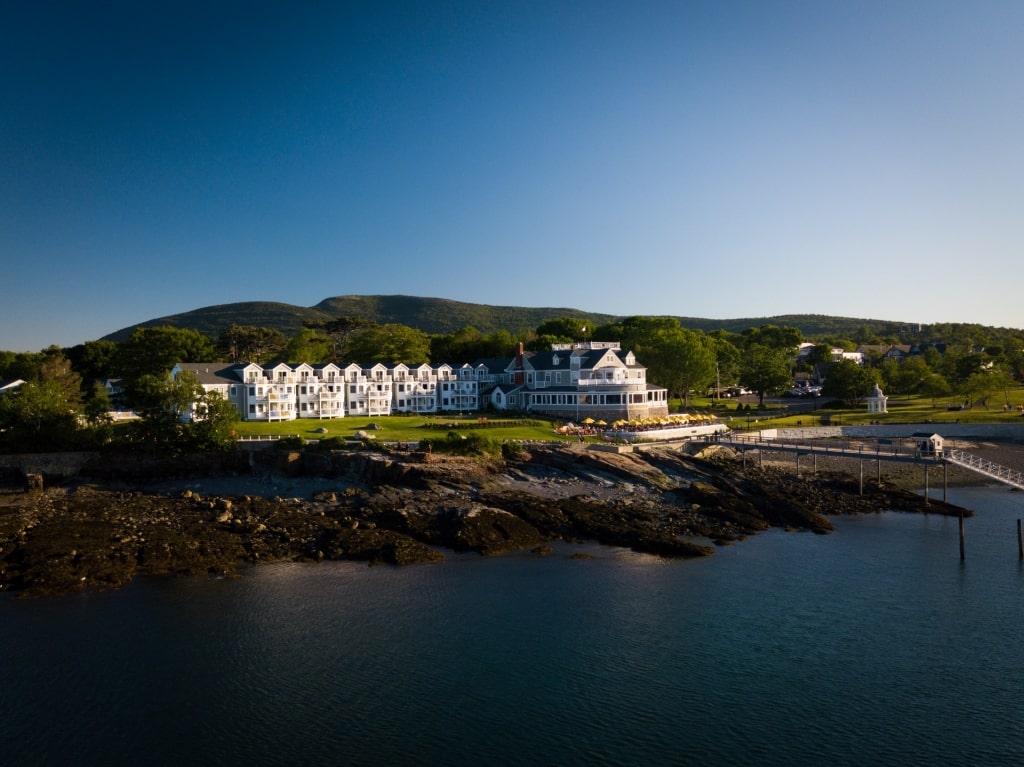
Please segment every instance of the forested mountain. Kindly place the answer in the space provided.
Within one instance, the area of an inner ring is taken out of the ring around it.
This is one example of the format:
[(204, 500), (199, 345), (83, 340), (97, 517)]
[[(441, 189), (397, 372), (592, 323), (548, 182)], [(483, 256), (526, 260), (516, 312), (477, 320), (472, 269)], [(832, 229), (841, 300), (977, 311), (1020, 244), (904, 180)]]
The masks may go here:
[(500, 330), (516, 331), (535, 328), (545, 320), (561, 317), (579, 317), (595, 323), (605, 323), (615, 318), (611, 315), (589, 313), (570, 308), (538, 308), (494, 306), (466, 303), (446, 299), (403, 296), (365, 296), (349, 295), (329, 298), (312, 307), (303, 307), (271, 302), (243, 302), (213, 306), (150, 320), (110, 333), (104, 340), (123, 341), (138, 327), (169, 326), (194, 329), (215, 338), (230, 324), (276, 329), (289, 336), (301, 329), (304, 322), (327, 321), (343, 316), (363, 317), (382, 325), (392, 323), (406, 325), (430, 334), (452, 333), (471, 325), (485, 334)]
[[(612, 315), (586, 312), (579, 309), (496, 306), (467, 303), (447, 299), (411, 296), (348, 295), (328, 298), (310, 308), (275, 302), (242, 302), (212, 306), (145, 321), (109, 334), (104, 340), (123, 341), (138, 327), (170, 326), (197, 330), (215, 339), (230, 324), (275, 329), (290, 337), (302, 328), (304, 322), (328, 321), (342, 316), (366, 318), (380, 324), (395, 323), (415, 328), (429, 334), (449, 334), (471, 326), (485, 334), (505, 330), (513, 333), (534, 329), (547, 320), (563, 317), (582, 318), (596, 326), (622, 318)], [(683, 327), (708, 332), (720, 329), (739, 334), (750, 328), (768, 324), (799, 329), (805, 338), (832, 338), (849, 339), (862, 343), (926, 343), (955, 340), (991, 340), (1002, 335), (980, 325), (948, 323), (921, 326), (917, 323), (809, 314), (793, 314), (768, 317), (713, 319), (676, 316)]]
[(334, 315), (324, 313), (315, 308), (306, 308), (283, 303), (269, 302), (240, 302), (200, 308), (190, 311), (148, 320), (116, 331), (101, 339), (120, 342), (126, 340), (136, 328), (167, 326), (196, 330), (212, 338), (217, 338), (224, 329), (232, 324), (256, 326), (279, 330), (287, 335), (292, 335), (303, 327), (303, 322), (313, 322), (334, 319)]

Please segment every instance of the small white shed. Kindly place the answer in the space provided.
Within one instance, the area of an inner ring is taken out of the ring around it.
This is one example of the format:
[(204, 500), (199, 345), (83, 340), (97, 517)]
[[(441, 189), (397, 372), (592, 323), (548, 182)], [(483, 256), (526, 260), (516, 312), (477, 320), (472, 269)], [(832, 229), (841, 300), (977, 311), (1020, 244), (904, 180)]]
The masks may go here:
[(939, 434), (923, 432), (919, 432), (912, 434), (915, 445), (915, 450), (919, 455), (931, 457), (941, 457), (943, 450), (943, 437)]

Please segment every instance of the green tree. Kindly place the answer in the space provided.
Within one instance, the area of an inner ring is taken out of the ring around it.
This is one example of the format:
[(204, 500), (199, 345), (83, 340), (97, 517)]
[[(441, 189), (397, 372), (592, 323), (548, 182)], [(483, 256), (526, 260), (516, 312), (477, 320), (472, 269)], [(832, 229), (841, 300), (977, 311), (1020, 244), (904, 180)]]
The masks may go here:
[(569, 343), (563, 337), (550, 335), (544, 335), (540, 336), (534, 335), (524, 342), (524, 348), (528, 351), (543, 351), (550, 350), (554, 344), (562, 344)]
[(311, 328), (302, 328), (289, 340), (285, 350), (285, 359), (294, 362), (306, 362), (310, 364), (324, 363), (330, 361), (333, 345), (330, 339)]
[(840, 360), (831, 368), (822, 388), (822, 395), (840, 399), (852, 405), (869, 395), (876, 382), (873, 373), (868, 369), (859, 365), (851, 360)]
[(831, 346), (827, 344), (818, 344), (810, 349), (805, 358), (808, 365), (813, 368), (814, 364), (832, 362), (832, 357)]
[(128, 339), (119, 346), (116, 362), (117, 369), (127, 385), (146, 375), (166, 375), (177, 362), (199, 362), (216, 360), (217, 356), (213, 341), (196, 330), (164, 326), (156, 327), (137, 328)]
[(313, 329), (323, 333), (331, 340), (332, 346), (330, 357), (328, 361), (336, 363), (352, 361), (355, 356), (350, 349), (351, 344), (356, 337), (365, 331), (378, 326), (375, 321), (367, 318), (355, 316), (342, 316), (333, 320), (303, 323), (306, 328)]
[(93, 383), (98, 379), (104, 379), (114, 377), (118, 374), (114, 364), (118, 351), (118, 344), (112, 341), (104, 340), (94, 340), (68, 348), (65, 353), (73, 368), (82, 378), (86, 393), (91, 392)]
[(160, 450), (176, 453), (192, 450), (221, 449), (233, 444), (232, 428), (239, 418), (234, 406), (215, 392), (206, 392), (194, 374), (185, 370), (175, 377), (152, 375), (143, 376), (138, 382), (136, 412), (141, 419), (134, 426), (134, 436)]
[(1009, 402), (1008, 391), (1013, 385), (1012, 377), (1001, 371), (995, 371), (983, 370), (970, 375), (964, 385), (964, 389), (971, 407), (977, 404), (988, 410), (989, 400), (994, 394), (1003, 393), (1005, 402)]
[[(727, 336), (717, 333), (707, 334), (708, 340), (712, 343), (716, 359), (716, 379), (731, 385), (739, 381), (742, 353), (740, 348)], [(740, 338), (733, 333), (733, 338)]]
[(72, 369), (70, 361), (65, 358), (59, 350), (55, 350), (55, 353), (48, 354), (40, 365), (38, 375), (39, 380), (45, 382), (53, 382), (58, 388), (61, 396), (67, 407), (75, 411), (79, 410), (82, 403), (82, 377)]
[(803, 333), (797, 328), (786, 326), (781, 327), (769, 324), (754, 328), (750, 328), (743, 333), (746, 345), (754, 344), (771, 348), (794, 351), (798, 348), (803, 341)]
[(184, 444), (184, 423), (194, 404), (205, 392), (194, 374), (184, 371), (174, 378), (168, 373), (143, 375), (135, 382), (132, 393), (132, 405), (139, 418), (136, 428), (137, 435), (145, 441), (158, 445)]
[[(471, 362), (481, 358), (499, 358), (512, 356), (518, 343), (523, 337), (514, 335), (510, 332), (505, 330), (498, 330), (486, 335), (477, 355), (464, 361)], [(435, 357), (434, 359), (442, 359)]]
[(108, 444), (114, 438), (113, 420), (110, 414), (112, 404), (107, 390), (103, 384), (96, 380), (85, 401), (83, 411), (86, 421), (89, 441), (96, 445)]
[(84, 405), (83, 411), (88, 423), (94, 426), (111, 422), (110, 412), (113, 408), (107, 389), (102, 383), (95, 382)]
[(647, 366), (650, 379), (680, 396), (685, 407), (689, 405), (689, 391), (694, 390), (704, 390), (716, 377), (716, 354), (715, 343), (702, 334), (677, 326), (676, 328), (663, 330), (656, 335), (648, 345), (647, 352), (649, 359)]
[[(262, 364), (281, 357), (285, 351), (288, 342), (283, 333), (276, 329), (230, 324), (221, 332), (216, 345), (218, 355), (233, 363), (242, 362), (252, 362)], [(201, 361), (199, 360), (181, 360), (185, 361)]]
[(78, 418), (75, 408), (67, 401), (63, 387), (59, 381), (51, 379), (43, 381), (28, 381), (16, 390), (0, 396), (0, 439), (6, 450), (20, 452), (33, 452), (72, 449), (78, 446)]
[(633, 316), (624, 319), (621, 324), (621, 334), (619, 338), (610, 340), (619, 340), (623, 348), (632, 350), (640, 358), (654, 342), (660, 333), (667, 331), (671, 332), (682, 327), (675, 317), (659, 317)]
[(0, 378), (9, 379), (19, 379), (27, 381), (33, 381), (38, 380), (40, 366), (45, 358), (45, 353), (17, 352), (5, 352), (0, 360), (1, 367), (0, 372)]
[(399, 363), (414, 364), (426, 363), (430, 361), (430, 337), (425, 333), (405, 325), (397, 324), (387, 324), (366, 329), (352, 340), (349, 350), (350, 360), (365, 363), (374, 363), (395, 364)]
[(197, 397), (194, 404), (192, 420), (185, 426), (188, 444), (195, 450), (227, 450), (235, 444), (234, 426), (240, 418), (234, 405), (216, 392), (204, 392)]
[(791, 382), (790, 367), (791, 353), (785, 349), (753, 343), (748, 345), (744, 351), (740, 366), (740, 382), (759, 396), (759, 405), (763, 406), (765, 396), (780, 391)]
[(544, 321), (536, 328), (537, 337), (547, 336), (556, 339), (552, 343), (571, 343), (583, 340), (589, 331), (592, 335), (594, 329), (591, 323), (584, 319), (575, 317), (562, 317)]
[(890, 359), (883, 363), (881, 370), (887, 389), (894, 393), (907, 395), (917, 393), (925, 379), (933, 373), (922, 356), (913, 356), (900, 363)]
[(919, 387), (918, 392), (922, 395), (931, 398), (931, 403), (934, 408), (936, 405), (936, 399), (950, 396), (952, 393), (952, 388), (946, 378), (940, 374), (933, 372), (922, 381)]

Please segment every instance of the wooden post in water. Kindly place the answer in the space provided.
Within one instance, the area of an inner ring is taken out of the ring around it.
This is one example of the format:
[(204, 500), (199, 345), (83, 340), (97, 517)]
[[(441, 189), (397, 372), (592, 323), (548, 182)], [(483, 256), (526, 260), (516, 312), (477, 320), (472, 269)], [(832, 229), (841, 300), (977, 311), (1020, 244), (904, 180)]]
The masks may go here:
[(859, 493), (862, 497), (864, 493), (864, 473), (863, 458), (861, 458), (859, 462)]
[(881, 485), (881, 467), (882, 463), (879, 457), (876, 462), (876, 481), (879, 486)]
[(816, 476), (817, 470), (817, 454), (813, 452), (812, 457), (812, 474)]
[(943, 460), (943, 503), (947, 502), (948, 492), (948, 464)]
[(964, 530), (964, 520), (963, 511), (961, 510), (959, 514), (959, 523), (958, 521), (959, 533), (960, 561), (965, 561)]
[(795, 466), (796, 474), (799, 478), (800, 472), (800, 464), (799, 460), (800, 456), (799, 452), (795, 452)]
[(1016, 524), (1017, 530), (1018, 552), (1020, 560), (1024, 560), (1024, 537), (1022, 537), (1022, 521), (1019, 517)]
[(929, 475), (928, 466), (926, 463), (924, 466), (924, 500), (926, 507), (929, 503)]

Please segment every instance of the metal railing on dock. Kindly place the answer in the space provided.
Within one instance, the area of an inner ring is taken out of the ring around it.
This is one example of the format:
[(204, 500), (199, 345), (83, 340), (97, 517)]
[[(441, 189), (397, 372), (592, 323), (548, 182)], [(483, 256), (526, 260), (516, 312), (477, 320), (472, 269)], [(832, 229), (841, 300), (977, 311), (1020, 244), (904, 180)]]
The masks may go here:
[(948, 462), (971, 470), (975, 472), (1013, 486), (1019, 489), (1024, 489), (1024, 473), (957, 449), (950, 449), (945, 452), (944, 457)]

